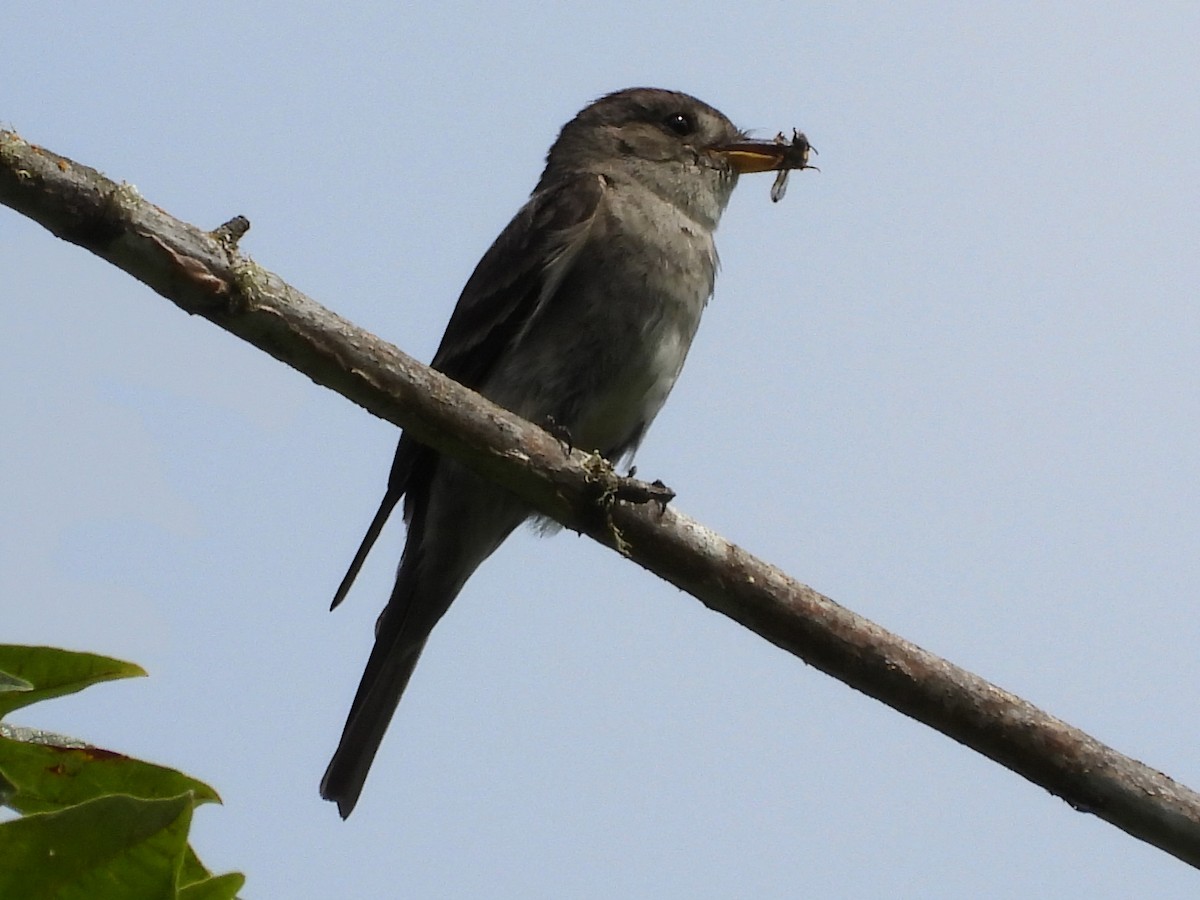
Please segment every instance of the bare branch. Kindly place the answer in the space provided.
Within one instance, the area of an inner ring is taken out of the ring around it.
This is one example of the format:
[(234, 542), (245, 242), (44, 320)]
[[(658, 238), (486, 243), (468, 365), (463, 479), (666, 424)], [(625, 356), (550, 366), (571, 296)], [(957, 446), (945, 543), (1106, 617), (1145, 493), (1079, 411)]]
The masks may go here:
[(237, 252), (236, 243), (247, 223), (235, 219), (212, 234), (183, 223), (91, 169), (31, 145), (12, 132), (0, 131), (0, 201), (133, 275), (189, 313), (201, 315), (441, 451), (453, 455), (527, 500), (537, 510), (621, 553), (804, 661), (985, 755), (1066, 800), (1075, 809), (1091, 813), (1200, 868), (1200, 796), (996, 686), (885, 631), (732, 544), (667, 505), (669, 490), (619, 477), (604, 462), (577, 450), (569, 452), (557, 439), (409, 358), (396, 348), (330, 312)]

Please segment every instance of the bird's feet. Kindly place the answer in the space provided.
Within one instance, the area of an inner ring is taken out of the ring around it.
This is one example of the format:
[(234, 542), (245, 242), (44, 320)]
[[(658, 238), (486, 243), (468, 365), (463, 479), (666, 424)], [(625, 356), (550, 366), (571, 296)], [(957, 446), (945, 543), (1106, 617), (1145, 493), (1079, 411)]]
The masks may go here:
[(565, 456), (569, 456), (574, 448), (573, 439), (570, 430), (565, 426), (561, 424), (552, 416), (549, 415), (544, 418), (540, 424), (542, 428), (559, 442), (562, 447)]

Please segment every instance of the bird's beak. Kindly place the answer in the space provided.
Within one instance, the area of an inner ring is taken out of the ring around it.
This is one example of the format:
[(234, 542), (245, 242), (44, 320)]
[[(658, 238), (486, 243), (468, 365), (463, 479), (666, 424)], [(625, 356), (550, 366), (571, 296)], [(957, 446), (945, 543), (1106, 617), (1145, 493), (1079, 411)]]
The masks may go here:
[(714, 147), (713, 151), (723, 155), (735, 171), (741, 174), (769, 171), (799, 170), (809, 168), (808, 159), (810, 152), (816, 153), (803, 133), (794, 130), (790, 143), (781, 133), (772, 140), (744, 140)]

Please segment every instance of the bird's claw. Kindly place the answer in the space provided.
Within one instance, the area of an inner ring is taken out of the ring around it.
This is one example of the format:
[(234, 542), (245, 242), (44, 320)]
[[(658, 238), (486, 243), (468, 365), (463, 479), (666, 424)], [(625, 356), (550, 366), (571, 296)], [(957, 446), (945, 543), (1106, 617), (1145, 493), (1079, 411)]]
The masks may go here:
[(565, 456), (569, 456), (574, 449), (573, 438), (569, 429), (560, 423), (552, 415), (547, 415), (540, 424), (542, 428), (560, 443)]

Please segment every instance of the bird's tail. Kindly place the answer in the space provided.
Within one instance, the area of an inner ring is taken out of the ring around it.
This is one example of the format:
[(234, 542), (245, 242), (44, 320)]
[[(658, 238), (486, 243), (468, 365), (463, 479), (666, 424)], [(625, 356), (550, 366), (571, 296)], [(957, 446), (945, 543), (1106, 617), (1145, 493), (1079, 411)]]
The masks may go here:
[(320, 787), (321, 797), (336, 802), (342, 819), (347, 818), (355, 807), (373, 760), (426, 642), (423, 638), (411, 647), (399, 648), (387, 642), (377, 641), (369, 660), (337, 748), (323, 776)]
[[(525, 506), (500, 488), (488, 486), (466, 471), (448, 467), (440, 514), (428, 520), (430, 500), (424, 498), (412, 512), (406, 544), (391, 597), (377, 623), (375, 641), (338, 746), (321, 782), (321, 796), (337, 803), (342, 818), (348, 817), (356, 804), (375, 755), (427, 641), (428, 636), (478, 566), (528, 514)], [(394, 505), (394, 500), (386, 499), (377, 520)], [(373, 523), (367, 541), (377, 532)]]

